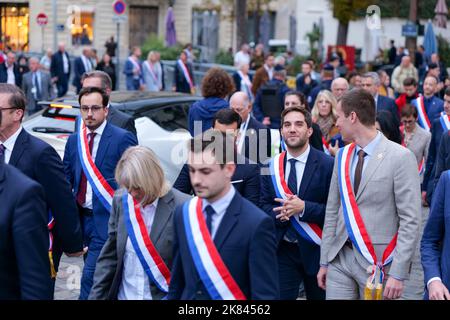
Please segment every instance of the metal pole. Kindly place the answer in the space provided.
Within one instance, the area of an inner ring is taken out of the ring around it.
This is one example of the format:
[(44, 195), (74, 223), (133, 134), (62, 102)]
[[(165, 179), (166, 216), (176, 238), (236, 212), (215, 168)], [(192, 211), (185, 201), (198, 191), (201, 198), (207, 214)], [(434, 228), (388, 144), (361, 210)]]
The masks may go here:
[(116, 55), (117, 59), (116, 82), (116, 88), (117, 90), (120, 89), (120, 48), (120, 23), (118, 22), (116, 23), (117, 29), (117, 40)]
[(44, 26), (41, 26), (42, 37), (41, 40), (42, 38), (41, 42), (42, 40), (41, 49), (43, 54), (45, 54), (44, 49)]
[(53, 24), (53, 52), (56, 52), (57, 50), (57, 2), (56, 0), (52, 0), (52, 4)]

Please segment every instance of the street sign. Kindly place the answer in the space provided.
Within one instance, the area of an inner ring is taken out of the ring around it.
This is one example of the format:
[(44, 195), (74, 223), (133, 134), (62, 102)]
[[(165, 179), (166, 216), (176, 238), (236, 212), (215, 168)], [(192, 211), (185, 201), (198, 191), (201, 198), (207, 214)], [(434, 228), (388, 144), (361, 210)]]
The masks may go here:
[(65, 25), (63, 24), (57, 24), (56, 28), (58, 32), (63, 32), (65, 29)]
[(126, 15), (114, 15), (112, 19), (114, 23), (122, 23), (127, 21), (128, 20), (128, 16)]
[(418, 25), (409, 23), (402, 26), (402, 36), (409, 37), (417, 37), (418, 31)]
[(37, 24), (42, 27), (43, 26), (47, 25), (48, 21), (48, 16), (44, 13), (39, 13), (36, 18)]
[(123, 0), (115, 0), (113, 4), (113, 9), (116, 15), (121, 15), (125, 12), (126, 6)]

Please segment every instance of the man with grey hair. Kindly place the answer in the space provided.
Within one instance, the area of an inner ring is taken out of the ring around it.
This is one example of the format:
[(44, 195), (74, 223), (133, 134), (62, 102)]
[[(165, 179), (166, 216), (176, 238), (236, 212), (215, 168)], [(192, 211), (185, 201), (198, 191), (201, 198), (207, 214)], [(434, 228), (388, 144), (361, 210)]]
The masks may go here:
[(391, 113), (396, 126), (399, 126), (400, 122), (399, 116), (398, 114), (396, 105), (394, 100), (392, 99), (378, 94), (380, 85), (381, 84), (379, 76), (376, 72), (368, 72), (362, 75), (362, 88), (371, 94), (374, 98), (376, 110), (377, 113), (384, 110)]
[(343, 77), (339, 77), (339, 78), (334, 79), (331, 84), (331, 90), (335, 98), (338, 100), (349, 90), (349, 85), (348, 81), (344, 78)]
[(252, 106), (249, 100), (247, 93), (240, 91), (233, 94), (230, 99), (230, 108), (241, 116), (242, 122), (239, 131), (239, 136), (237, 140), (237, 151), (253, 162), (258, 163), (262, 163), (267, 159), (271, 157), (271, 142), (270, 129), (269, 129), (251, 115)]
[(392, 85), (395, 91), (399, 93), (404, 93), (403, 81), (407, 78), (411, 77), (418, 81), (418, 74), (417, 70), (411, 62), (411, 57), (404, 55), (401, 60), (401, 64), (395, 68), (392, 74)]
[(24, 74), (22, 84), (22, 89), (26, 97), (28, 105), (28, 116), (42, 109), (38, 104), (39, 101), (45, 101), (52, 100), (54, 97), (52, 83), (51, 78), (49, 74), (41, 71), (40, 63), (39, 59), (35, 57), (31, 57), (28, 62), (30, 70), (28, 73)]

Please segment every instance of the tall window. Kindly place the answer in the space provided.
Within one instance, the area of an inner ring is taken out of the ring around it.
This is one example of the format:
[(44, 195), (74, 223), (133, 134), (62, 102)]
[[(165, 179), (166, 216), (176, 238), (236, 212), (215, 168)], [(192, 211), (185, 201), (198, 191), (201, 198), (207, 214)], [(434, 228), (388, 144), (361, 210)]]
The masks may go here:
[(71, 28), (72, 42), (73, 45), (91, 45), (93, 41), (94, 14), (93, 12), (85, 12), (73, 12), (73, 16)]
[(194, 10), (192, 14), (193, 14), (192, 23), (192, 43), (194, 47), (200, 49), (200, 61), (212, 62), (215, 58), (218, 49), (219, 27), (219, 14), (214, 10), (208, 10), (202, 11), (198, 10)]
[(28, 51), (29, 45), (29, 8), (27, 4), (22, 4), (0, 3), (0, 15), (1, 19), (0, 30), (0, 49), (2, 50), (11, 49), (15, 51)]

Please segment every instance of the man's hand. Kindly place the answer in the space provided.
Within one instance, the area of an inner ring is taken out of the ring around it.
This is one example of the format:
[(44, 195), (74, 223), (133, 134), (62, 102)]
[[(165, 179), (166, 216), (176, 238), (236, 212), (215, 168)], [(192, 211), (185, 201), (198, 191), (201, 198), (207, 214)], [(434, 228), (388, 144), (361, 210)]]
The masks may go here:
[(426, 191), (422, 191), (421, 195), (422, 199), (422, 204), (424, 207), (428, 207), (429, 205), (426, 199), (427, 193)]
[(331, 142), (329, 147), (328, 150), (330, 153), (330, 155), (334, 157), (337, 153), (339, 149), (339, 142), (336, 140), (334, 145), (331, 145)]
[(318, 285), (321, 289), (326, 290), (326, 281), (327, 271), (327, 267), (321, 266), (318, 272), (317, 277)]
[(276, 198), (274, 200), (279, 203), (283, 205), (282, 206), (272, 209), (276, 212), (280, 212), (279, 213), (276, 217), (276, 218), (282, 220), (280, 221), (285, 221), (289, 220), (290, 217), (295, 214), (299, 214), (303, 211), (305, 206), (305, 202), (299, 198), (298, 197), (297, 195), (291, 195), (285, 200), (286, 199)]
[(384, 291), (384, 299), (388, 299), (388, 300), (400, 298), (403, 291), (403, 281), (399, 280), (396, 279), (390, 276), (389, 275)]
[(64, 253), (69, 257), (78, 257), (82, 256), (87, 253), (88, 249), (88, 247), (84, 247), (82, 251), (73, 253)]
[(271, 126), (269, 125), (271, 124), (270, 117), (266, 117), (264, 118), (262, 123), (267, 126)]
[(429, 295), (429, 299), (432, 300), (450, 300), (450, 295), (449, 291), (445, 286), (440, 280), (435, 280), (430, 283), (428, 287)]

